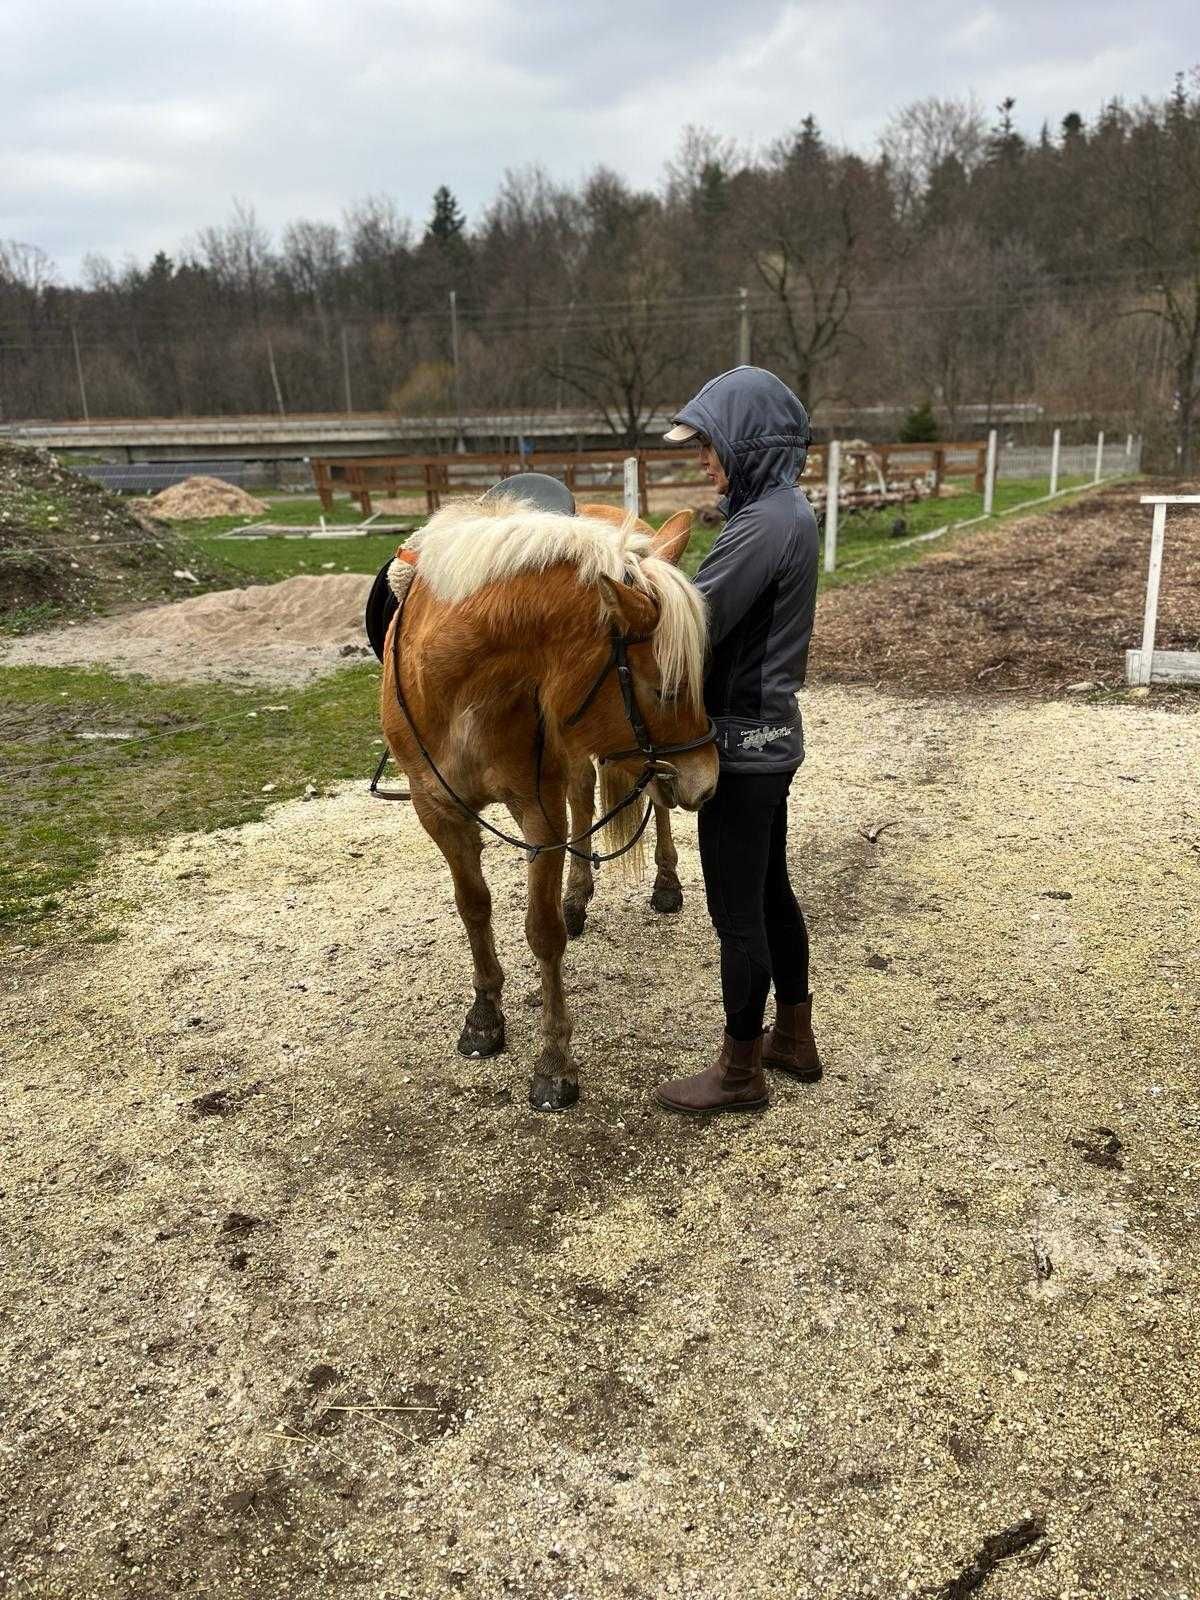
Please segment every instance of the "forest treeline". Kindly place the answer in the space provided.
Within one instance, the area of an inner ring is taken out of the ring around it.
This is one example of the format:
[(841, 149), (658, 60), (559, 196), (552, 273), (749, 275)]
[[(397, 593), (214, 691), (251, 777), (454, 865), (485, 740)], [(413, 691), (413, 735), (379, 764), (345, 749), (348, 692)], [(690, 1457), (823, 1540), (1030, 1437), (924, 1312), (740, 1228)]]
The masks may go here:
[[(933, 404), (947, 437), (959, 430), (965, 407), (1034, 399), (1051, 415), (1112, 418), (1162, 441), (1185, 471), (1191, 463), (1200, 363), (1200, 68), (1156, 102), (1111, 103), (1090, 120), (1071, 110), (1034, 140), (1016, 131), (1013, 99), (988, 114), (972, 99), (921, 99), (892, 115), (870, 157), (832, 146), (810, 116), (763, 151), (750, 153), (703, 129), (688, 128), (657, 192), (638, 191), (607, 168), (570, 187), (535, 169), (508, 173), (483, 214), (467, 220), (448, 186), (437, 189), (428, 221), (416, 227), (382, 194), (350, 204), (340, 221), (295, 219), (273, 240), (245, 204), (174, 253), (122, 266), (89, 256), (81, 285), (64, 285), (36, 242), (0, 241), (0, 422), (89, 413), (122, 416), (389, 409), (408, 415), (585, 408), (603, 412), (615, 436), (633, 442), (651, 414), (748, 352), (789, 380), (811, 407)], [(450, 301), (457, 313), (458, 389)]]

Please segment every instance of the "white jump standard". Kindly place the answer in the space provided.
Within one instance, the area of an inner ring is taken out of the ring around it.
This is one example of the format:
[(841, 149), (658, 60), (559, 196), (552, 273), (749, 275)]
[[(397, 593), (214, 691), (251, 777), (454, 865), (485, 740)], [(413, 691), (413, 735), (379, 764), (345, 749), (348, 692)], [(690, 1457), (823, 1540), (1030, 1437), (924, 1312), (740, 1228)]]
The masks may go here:
[(1155, 651), (1154, 646), (1167, 511), (1169, 505), (1200, 506), (1200, 495), (1164, 496), (1141, 496), (1141, 503), (1154, 506), (1150, 556), (1141, 649), (1126, 651), (1126, 681), (1133, 686), (1147, 686), (1153, 682), (1167, 683), (1200, 684), (1200, 652), (1172, 651)]

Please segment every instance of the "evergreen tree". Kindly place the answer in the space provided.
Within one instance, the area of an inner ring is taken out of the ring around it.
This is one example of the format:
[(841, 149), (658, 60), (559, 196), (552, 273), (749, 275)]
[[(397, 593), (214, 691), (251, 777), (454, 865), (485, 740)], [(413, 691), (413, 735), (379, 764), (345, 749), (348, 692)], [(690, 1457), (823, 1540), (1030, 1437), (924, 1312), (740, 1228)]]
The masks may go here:
[(433, 197), (433, 213), (426, 231), (426, 238), (443, 245), (447, 245), (461, 238), (465, 228), (466, 220), (451, 190), (443, 184), (436, 191)]
[(1006, 96), (997, 108), (999, 115), (999, 121), (992, 130), (988, 142), (988, 158), (992, 163), (1016, 160), (1024, 150), (1024, 140), (1014, 126), (1012, 114), (1017, 102), (1014, 96)]
[(909, 412), (900, 430), (900, 443), (924, 443), (936, 441), (940, 437), (939, 426), (929, 398), (925, 400)]

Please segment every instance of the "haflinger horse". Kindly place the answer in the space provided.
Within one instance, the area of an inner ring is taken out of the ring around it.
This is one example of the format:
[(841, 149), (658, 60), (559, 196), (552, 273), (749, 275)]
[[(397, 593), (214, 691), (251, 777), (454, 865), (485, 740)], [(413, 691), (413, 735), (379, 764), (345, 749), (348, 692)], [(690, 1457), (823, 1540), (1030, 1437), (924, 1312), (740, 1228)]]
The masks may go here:
[[(541, 969), (543, 1042), (530, 1087), (530, 1104), (540, 1111), (563, 1110), (578, 1099), (577, 1067), (570, 1050), (572, 1025), (561, 974), (567, 934), (563, 905), (564, 862), (572, 856), (572, 893), (581, 924), (598, 859), (594, 761), (599, 765), (605, 839), (623, 852), (641, 835), (644, 803), (695, 810), (715, 792), (718, 769), (713, 730), (701, 698), (707, 628), (702, 597), (677, 567), (690, 537), (691, 513), (679, 513), (657, 535), (631, 517), (615, 523), (608, 508), (583, 507), (573, 518), (510, 501), (449, 503), (414, 536), (388, 579), (400, 601), (385, 643), (380, 694), (382, 728), (395, 761), (405, 770), (418, 819), (446, 857), (473, 958), (474, 996), (457, 1047), (465, 1056), (491, 1056), (504, 1049), (503, 970), (496, 955), (489, 891), (481, 868), (482, 826), (522, 846), (529, 862), (525, 934)], [(495, 802), (505, 805), (521, 833), (516, 841), (478, 813)]]

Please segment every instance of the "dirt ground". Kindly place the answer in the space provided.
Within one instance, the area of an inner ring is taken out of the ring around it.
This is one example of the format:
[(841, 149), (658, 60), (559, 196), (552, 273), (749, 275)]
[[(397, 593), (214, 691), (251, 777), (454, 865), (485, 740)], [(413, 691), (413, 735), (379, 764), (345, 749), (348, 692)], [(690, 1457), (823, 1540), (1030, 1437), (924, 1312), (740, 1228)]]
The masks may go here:
[(7, 632), (13, 620), (28, 612), (28, 626), (44, 626), (55, 616), (89, 616), (99, 611), (177, 598), (234, 577), (231, 569), (206, 557), (158, 523), (148, 523), (119, 496), (65, 468), (44, 450), (0, 444), (0, 626)]
[(302, 686), (343, 666), (348, 657), (369, 656), (362, 615), (373, 578), (355, 573), (296, 576), (275, 584), (223, 590), (79, 626), (47, 630), (23, 637), (0, 649), (0, 664), (52, 667), (99, 664), (120, 674), (139, 674), (161, 681), (224, 681), (236, 684), (282, 687)]
[[(1084, 681), (1112, 687), (1124, 680), (1124, 650), (1140, 646), (1150, 540), (1150, 511), (1139, 503), (1141, 494), (1200, 492), (1200, 486), (1140, 481), (1112, 486), (1039, 516), (1019, 517), (926, 556), (919, 564), (870, 582), (845, 587), (823, 594), (814, 636), (813, 676), (838, 682), (874, 682), (900, 688), (1011, 692), (1015, 688), (1053, 691)], [(1200, 508), (1174, 507), (1168, 517), (1157, 639), (1158, 649), (1200, 650)]]
[(828, 1068), (820, 1086), (778, 1083), (770, 1112), (751, 1120), (673, 1120), (652, 1105), (654, 1082), (698, 1062), (716, 1038), (716, 978), (690, 819), (678, 822), (685, 912), (657, 919), (639, 889), (606, 882), (570, 966), (584, 1099), (563, 1117), (536, 1116), (524, 1102), (537, 1025), (519, 863), (499, 846), (486, 851), (508, 984), (509, 1055), (468, 1064), (452, 1048), (467, 998), (467, 961), (445, 869), (407, 807), (372, 804), (362, 787), (273, 810), (262, 823), (117, 857), (84, 891), (123, 931), (112, 945), (16, 953), (4, 970), (0, 1003), (0, 1223), (6, 1243), (0, 1316), (0, 1590), (23, 1596), (496, 1596), (842, 1600), (985, 1592), (989, 1600), (1200, 1596), (1198, 1327), (1200, 720), (1129, 705), (922, 697), (822, 686), (805, 697), (811, 756), (796, 786), (791, 858), (813, 926), (817, 1025)]

